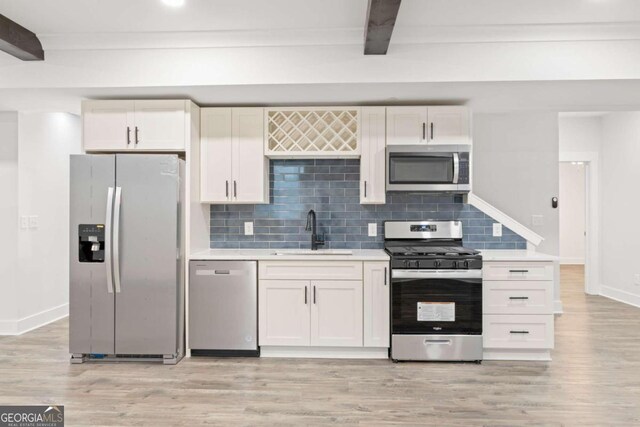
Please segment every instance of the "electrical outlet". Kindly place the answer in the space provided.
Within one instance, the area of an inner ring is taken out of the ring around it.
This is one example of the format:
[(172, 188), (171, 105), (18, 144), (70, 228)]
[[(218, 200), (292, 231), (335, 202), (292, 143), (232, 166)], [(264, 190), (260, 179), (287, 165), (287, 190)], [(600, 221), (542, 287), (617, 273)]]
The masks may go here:
[(634, 283), (636, 286), (640, 286), (640, 274), (635, 274), (634, 277)]
[(532, 224), (535, 226), (542, 226), (544, 223), (544, 219), (543, 215), (532, 215)]
[(244, 225), (244, 234), (247, 235), (252, 235), (254, 234), (253, 227), (253, 222), (245, 222)]
[(29, 216), (29, 228), (35, 229), (38, 228), (39, 219), (38, 216)]
[(369, 223), (368, 226), (368, 236), (371, 237), (376, 237), (377, 235), (377, 223)]
[(496, 237), (501, 237), (502, 235), (502, 224), (500, 223), (493, 223), (493, 236)]
[(29, 220), (28, 216), (21, 216), (20, 219), (20, 227), (21, 229), (25, 229), (29, 228)]

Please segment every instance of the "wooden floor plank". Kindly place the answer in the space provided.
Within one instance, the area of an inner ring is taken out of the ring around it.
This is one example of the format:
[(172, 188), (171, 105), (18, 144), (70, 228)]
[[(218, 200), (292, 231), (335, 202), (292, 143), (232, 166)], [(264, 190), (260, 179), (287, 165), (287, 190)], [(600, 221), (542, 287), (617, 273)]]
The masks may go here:
[(581, 267), (563, 266), (561, 273), (564, 315), (556, 318), (556, 344), (552, 362), (485, 362), (481, 365), (441, 363), (394, 363), (377, 360), (223, 359), (186, 359), (176, 366), (141, 363), (130, 364), (70, 365), (67, 352), (68, 322), (63, 320), (18, 337), (0, 337), (0, 404), (64, 404), (68, 425), (314, 425), (318, 424), (385, 425), (507, 426), (522, 425), (640, 425), (640, 310), (602, 297), (585, 295), (583, 291), (583, 272)]

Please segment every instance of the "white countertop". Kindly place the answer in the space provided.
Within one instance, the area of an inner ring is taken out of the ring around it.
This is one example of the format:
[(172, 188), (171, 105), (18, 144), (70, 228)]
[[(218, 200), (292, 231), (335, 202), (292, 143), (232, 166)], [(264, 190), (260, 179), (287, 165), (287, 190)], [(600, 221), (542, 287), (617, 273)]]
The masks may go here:
[(524, 250), (480, 250), (484, 261), (557, 261), (559, 257), (542, 253)]
[[(284, 260), (325, 261), (329, 260), (334, 261), (388, 261), (389, 257), (384, 250), (380, 249), (354, 250), (349, 250), (353, 254), (324, 254), (320, 255), (312, 254), (297, 254), (292, 252), (300, 252), (300, 250), (290, 249), (209, 249), (191, 254), (190, 260)], [(322, 249), (317, 252), (321, 253)]]

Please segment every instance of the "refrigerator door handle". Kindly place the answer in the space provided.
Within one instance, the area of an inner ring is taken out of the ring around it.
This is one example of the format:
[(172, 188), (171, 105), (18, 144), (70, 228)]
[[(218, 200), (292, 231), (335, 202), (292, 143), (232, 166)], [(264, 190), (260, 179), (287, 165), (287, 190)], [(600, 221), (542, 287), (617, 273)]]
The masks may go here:
[(116, 293), (121, 293), (120, 278), (120, 264), (119, 251), (120, 229), (120, 219), (121, 201), (122, 191), (121, 187), (116, 187), (115, 192), (115, 203), (113, 225), (113, 253), (114, 265), (113, 269), (115, 288)]
[(113, 204), (114, 188), (109, 186), (108, 191), (106, 209), (105, 238), (105, 261), (106, 269), (107, 289), (109, 294), (113, 293), (113, 279), (112, 268), (111, 245), (111, 236), (113, 213)]

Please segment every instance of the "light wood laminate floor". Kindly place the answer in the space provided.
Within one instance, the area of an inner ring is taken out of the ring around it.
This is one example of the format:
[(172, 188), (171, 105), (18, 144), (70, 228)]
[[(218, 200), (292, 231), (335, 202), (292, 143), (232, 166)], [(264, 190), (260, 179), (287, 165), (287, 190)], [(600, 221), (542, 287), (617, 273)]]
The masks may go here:
[(565, 314), (556, 320), (556, 345), (552, 362), (485, 362), (481, 364), (405, 363), (395, 364), (385, 361), (261, 359), (186, 359), (176, 366), (143, 363), (133, 364), (97, 364), (69, 365), (67, 350), (67, 319), (17, 337), (0, 337), (0, 404), (29, 404), (52, 403), (64, 404), (68, 425), (196, 425), (205, 423), (223, 425), (314, 425), (328, 423), (371, 425), (393, 424), (453, 426), (492, 425), (640, 425), (640, 309), (600, 297), (584, 295), (582, 269), (578, 267), (562, 267), (562, 292)]

